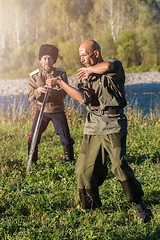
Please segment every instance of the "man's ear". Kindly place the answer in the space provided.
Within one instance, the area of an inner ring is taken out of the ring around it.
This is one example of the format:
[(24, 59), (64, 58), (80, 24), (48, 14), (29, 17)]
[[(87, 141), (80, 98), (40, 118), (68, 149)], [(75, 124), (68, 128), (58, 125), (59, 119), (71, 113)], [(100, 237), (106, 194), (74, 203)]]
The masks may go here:
[(95, 57), (98, 58), (100, 54), (98, 50), (94, 50)]

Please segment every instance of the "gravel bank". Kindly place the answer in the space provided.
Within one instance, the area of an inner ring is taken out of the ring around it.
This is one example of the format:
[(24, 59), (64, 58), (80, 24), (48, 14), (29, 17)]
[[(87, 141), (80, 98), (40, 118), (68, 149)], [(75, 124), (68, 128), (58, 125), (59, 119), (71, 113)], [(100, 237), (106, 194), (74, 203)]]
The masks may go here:
[[(1, 79), (0, 82), (0, 95), (3, 96), (12, 95), (27, 94), (27, 92), (28, 78), (25, 78), (21, 79), (13, 79), (15, 80), (7, 79)], [(160, 72), (147, 72), (143, 73), (136, 73), (126, 74), (126, 85), (144, 84), (147, 83), (160, 83)], [(69, 84), (75, 87), (77, 86), (77, 78), (74, 76), (69, 76), (68, 78)]]

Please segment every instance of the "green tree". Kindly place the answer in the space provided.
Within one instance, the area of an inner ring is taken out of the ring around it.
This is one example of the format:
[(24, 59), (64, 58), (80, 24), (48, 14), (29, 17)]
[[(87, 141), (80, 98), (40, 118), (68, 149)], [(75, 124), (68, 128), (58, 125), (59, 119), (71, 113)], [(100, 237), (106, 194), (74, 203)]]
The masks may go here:
[(95, 38), (98, 33), (98, 32), (105, 31), (108, 29), (111, 33), (114, 42), (116, 43), (118, 39), (118, 37), (121, 33), (124, 28), (127, 24), (130, 19), (130, 15), (129, 11), (131, 11), (131, 9), (129, 10), (131, 2), (130, 0), (102, 0), (96, 1), (98, 0), (93, 0), (93, 8), (90, 12), (89, 15), (89, 19), (94, 31), (94, 36)]
[(58, 0), (46, 0), (43, 5), (41, 11), (41, 38), (46, 41), (46, 39), (49, 39), (55, 37), (55, 35), (63, 35), (68, 39), (72, 37), (72, 32), (74, 25), (70, 23), (75, 22), (76, 22), (76, 8), (75, 1), (73, 0), (68, 0), (64, 1), (62, 0), (56, 1)]
[[(87, 39), (96, 39), (100, 44), (102, 48), (102, 53), (105, 60), (111, 57), (117, 57), (123, 59), (127, 67), (140, 64), (147, 65), (160, 65), (160, 46), (159, 42), (160, 36), (160, 22), (158, 5), (160, 1), (148, 0), (64, 0), (11, 0), (6, 1), (0, 0), (0, 72), (19, 71), (32, 71), (37, 64), (37, 56), (40, 45), (44, 43), (49, 43), (54, 44), (59, 47), (61, 56), (58, 60), (62, 67), (66, 68), (77, 69), (79, 66), (78, 48), (81, 42)], [(73, 57), (70, 60), (68, 56)]]
[(81, 66), (79, 54), (78, 50), (79, 48), (79, 44), (72, 41), (65, 41), (65, 43), (63, 42), (59, 42), (58, 46), (59, 48), (59, 54), (60, 56), (56, 64), (59, 67), (61, 67), (67, 70), (68, 75), (72, 75), (73, 73), (78, 72), (77, 71)]
[[(138, 47), (140, 50), (140, 54), (141, 64), (146, 65), (151, 65), (156, 63), (156, 59), (155, 52), (157, 49), (155, 51), (155, 47), (153, 47), (154, 37), (157, 35), (156, 30), (155, 16), (156, 14), (153, 4), (146, 4), (146, 1), (142, 1), (138, 6), (138, 19), (137, 17), (135, 32), (136, 30), (137, 43)], [(156, 45), (158, 47), (157, 42)]]
[(105, 31), (99, 32), (97, 35), (96, 39), (99, 44), (100, 44), (103, 58), (104, 60), (108, 60), (109, 58), (116, 57), (117, 53), (117, 44), (114, 42), (110, 31), (108, 29)]
[(123, 62), (124, 67), (130, 67), (134, 65), (139, 65), (138, 48), (137, 49), (136, 35), (134, 30), (128, 30), (130, 29), (123, 31), (119, 37), (118, 41), (117, 54), (117, 58)]

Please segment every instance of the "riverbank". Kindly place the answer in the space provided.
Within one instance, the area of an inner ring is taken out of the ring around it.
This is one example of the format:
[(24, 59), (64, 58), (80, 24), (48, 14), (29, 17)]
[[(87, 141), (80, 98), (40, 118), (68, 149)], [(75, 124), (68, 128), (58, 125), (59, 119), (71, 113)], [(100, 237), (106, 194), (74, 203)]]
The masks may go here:
[[(0, 82), (1, 87), (0, 88), (0, 94), (1, 96), (16, 95), (23, 94), (27, 94), (27, 92), (28, 78), (24, 78), (20, 79), (1, 79)], [(158, 72), (154, 72), (136, 73), (126, 74), (126, 81), (125, 85), (145, 84), (150, 83), (160, 83), (160, 72), (156, 71)], [(68, 79), (68, 81), (70, 85), (76, 87), (77, 85), (78, 80), (77, 79), (75, 76), (69, 76)]]

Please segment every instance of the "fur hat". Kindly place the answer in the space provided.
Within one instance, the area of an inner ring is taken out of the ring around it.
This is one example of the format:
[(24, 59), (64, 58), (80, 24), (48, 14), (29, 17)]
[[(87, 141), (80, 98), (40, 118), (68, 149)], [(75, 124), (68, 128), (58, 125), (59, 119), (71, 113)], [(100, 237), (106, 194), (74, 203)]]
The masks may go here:
[(45, 45), (41, 45), (39, 52), (39, 60), (41, 60), (41, 58), (45, 55), (49, 55), (51, 56), (53, 60), (53, 64), (55, 63), (58, 57), (58, 51), (57, 47), (53, 46), (55, 45), (43, 44)]

